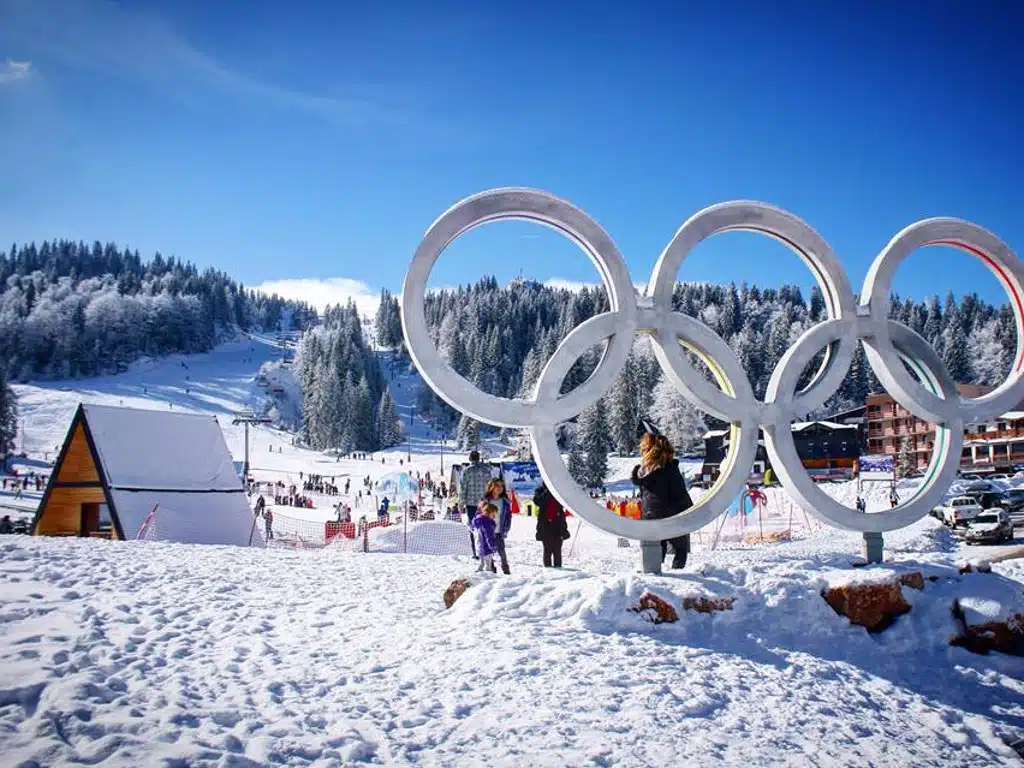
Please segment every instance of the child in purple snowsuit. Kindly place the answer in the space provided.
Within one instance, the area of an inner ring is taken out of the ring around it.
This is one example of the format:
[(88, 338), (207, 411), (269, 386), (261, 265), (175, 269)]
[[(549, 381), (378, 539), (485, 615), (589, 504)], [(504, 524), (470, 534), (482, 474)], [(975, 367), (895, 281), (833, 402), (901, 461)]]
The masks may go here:
[(494, 564), (494, 556), (498, 548), (496, 537), (496, 523), (497, 509), (494, 504), (488, 503), (482, 506), (482, 513), (475, 516), (471, 524), (472, 529), (477, 533), (477, 546), (479, 558), (478, 572), (488, 569), (496, 573), (496, 568)]

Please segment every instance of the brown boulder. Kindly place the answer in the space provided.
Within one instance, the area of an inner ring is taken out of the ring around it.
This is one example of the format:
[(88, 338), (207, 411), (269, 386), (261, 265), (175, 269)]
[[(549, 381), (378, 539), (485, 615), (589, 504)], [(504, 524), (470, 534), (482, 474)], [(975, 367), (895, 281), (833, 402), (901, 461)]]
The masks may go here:
[(978, 561), (971, 561), (960, 563), (958, 570), (961, 575), (973, 573), (991, 573), (992, 569), (990, 563), (984, 560)]
[(863, 626), (871, 632), (878, 632), (888, 627), (895, 618), (910, 611), (911, 607), (903, 597), (900, 582), (894, 579), (875, 583), (859, 583), (828, 588), (821, 594), (827, 603), (839, 614), (848, 618), (851, 623)]
[(958, 600), (954, 600), (952, 612), (961, 629), (961, 633), (949, 641), (951, 645), (962, 647), (974, 653), (986, 654), (993, 651), (1024, 657), (1024, 613), (1017, 613), (1004, 620), (992, 621), (973, 625), (969, 625), (963, 609)]
[(923, 574), (919, 571), (913, 571), (911, 572), (901, 573), (899, 576), (899, 581), (902, 586), (906, 586), (923, 592), (924, 587), (924, 579)]
[(731, 610), (736, 598), (730, 597), (684, 596), (682, 602), (682, 606), (684, 610), (691, 610), (703, 613)]
[(446, 609), (451, 607), (455, 602), (468, 588), (472, 586), (472, 582), (466, 579), (461, 578), (453, 581), (448, 588), (444, 591), (443, 599)]
[(640, 614), (649, 621), (655, 624), (668, 623), (675, 623), (678, 619), (678, 614), (671, 604), (659, 596), (649, 592), (645, 592), (641, 596), (637, 605), (629, 609)]

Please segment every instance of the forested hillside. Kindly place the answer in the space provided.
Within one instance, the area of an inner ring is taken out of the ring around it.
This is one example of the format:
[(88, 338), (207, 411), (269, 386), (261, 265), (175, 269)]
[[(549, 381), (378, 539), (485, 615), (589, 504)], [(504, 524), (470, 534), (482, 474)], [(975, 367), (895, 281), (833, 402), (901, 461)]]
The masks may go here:
[[(525, 396), (561, 339), (582, 321), (607, 308), (607, 298), (601, 287), (570, 291), (521, 280), (501, 288), (493, 278), (485, 278), (474, 285), (427, 294), (426, 316), (438, 346), (455, 369), (487, 392), (508, 397)], [(747, 371), (758, 397), (763, 397), (769, 377), (782, 355), (802, 332), (825, 316), (824, 300), (816, 286), (806, 299), (797, 286), (762, 289), (748, 285), (678, 284), (673, 298), (674, 308), (704, 321), (728, 342)], [(957, 300), (951, 293), (942, 303), (935, 297), (924, 303), (893, 296), (891, 315), (923, 335), (939, 352), (956, 381), (997, 384), (1009, 368), (1015, 342), (1012, 314), (1007, 307), (994, 307), (970, 293)], [(663, 382), (645, 339), (639, 340), (623, 373), (597, 414), (583, 414), (581, 424), (606, 420), (610, 445), (624, 451), (634, 449), (636, 419), (649, 414), (666, 427), (684, 450), (695, 447), (707, 421)], [(854, 406), (879, 387), (860, 350), (840, 391), (814, 417)], [(453, 427), (460, 444), (473, 442), (478, 426), (454, 412), (425, 387), (419, 406), (422, 412)], [(378, 316), (378, 341), (384, 344), (400, 344), (397, 301), (387, 295)], [(571, 389), (588, 376), (600, 354), (599, 345), (589, 351), (570, 374), (563, 389)], [(595, 435), (600, 429), (580, 430)]]
[(76, 377), (116, 371), (141, 356), (210, 350), (222, 330), (230, 328), (276, 330), (285, 322), (291, 328), (304, 328), (316, 321), (316, 311), (306, 305), (249, 291), (223, 273), (209, 268), (201, 273), (193, 264), (157, 255), (145, 261), (137, 250), (62, 240), (12, 247), (7, 255), (0, 254), (0, 356), (14, 379)]
[(355, 305), (349, 301), (347, 306), (330, 307), (325, 311), (322, 324), (303, 334), (294, 365), (302, 392), (302, 426), (304, 439), (312, 448), (323, 449), (335, 448), (344, 452), (371, 451), (392, 446), (400, 440), (397, 412), (390, 392), (386, 387), (380, 366), (364, 334), (360, 316)]

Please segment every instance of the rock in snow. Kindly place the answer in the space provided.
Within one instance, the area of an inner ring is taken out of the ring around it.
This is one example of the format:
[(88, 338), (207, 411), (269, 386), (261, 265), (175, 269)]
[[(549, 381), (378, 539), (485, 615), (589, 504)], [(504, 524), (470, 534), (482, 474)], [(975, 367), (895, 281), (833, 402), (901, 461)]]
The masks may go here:
[(629, 609), (641, 615), (647, 620), (654, 624), (671, 623), (678, 621), (678, 614), (674, 607), (665, 599), (651, 592), (646, 592), (641, 595), (637, 605)]
[(451, 607), (465, 591), (471, 587), (472, 583), (467, 579), (461, 578), (453, 581), (445, 591), (443, 597), (443, 601), (446, 609)]
[(823, 592), (824, 599), (837, 613), (846, 617), (851, 623), (864, 627), (872, 632), (878, 632), (889, 626), (895, 618), (910, 611), (912, 606), (903, 598), (901, 584), (897, 578), (873, 583), (855, 583), (844, 586), (832, 587)]

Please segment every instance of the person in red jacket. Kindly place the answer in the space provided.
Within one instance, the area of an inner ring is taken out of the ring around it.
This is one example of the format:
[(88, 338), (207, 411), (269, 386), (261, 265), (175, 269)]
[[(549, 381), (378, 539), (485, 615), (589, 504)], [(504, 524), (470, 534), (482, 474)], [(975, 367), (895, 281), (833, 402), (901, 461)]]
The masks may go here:
[(537, 509), (536, 539), (543, 543), (543, 563), (545, 567), (561, 568), (562, 564), (562, 543), (570, 537), (564, 509), (542, 482), (535, 491), (534, 499)]

